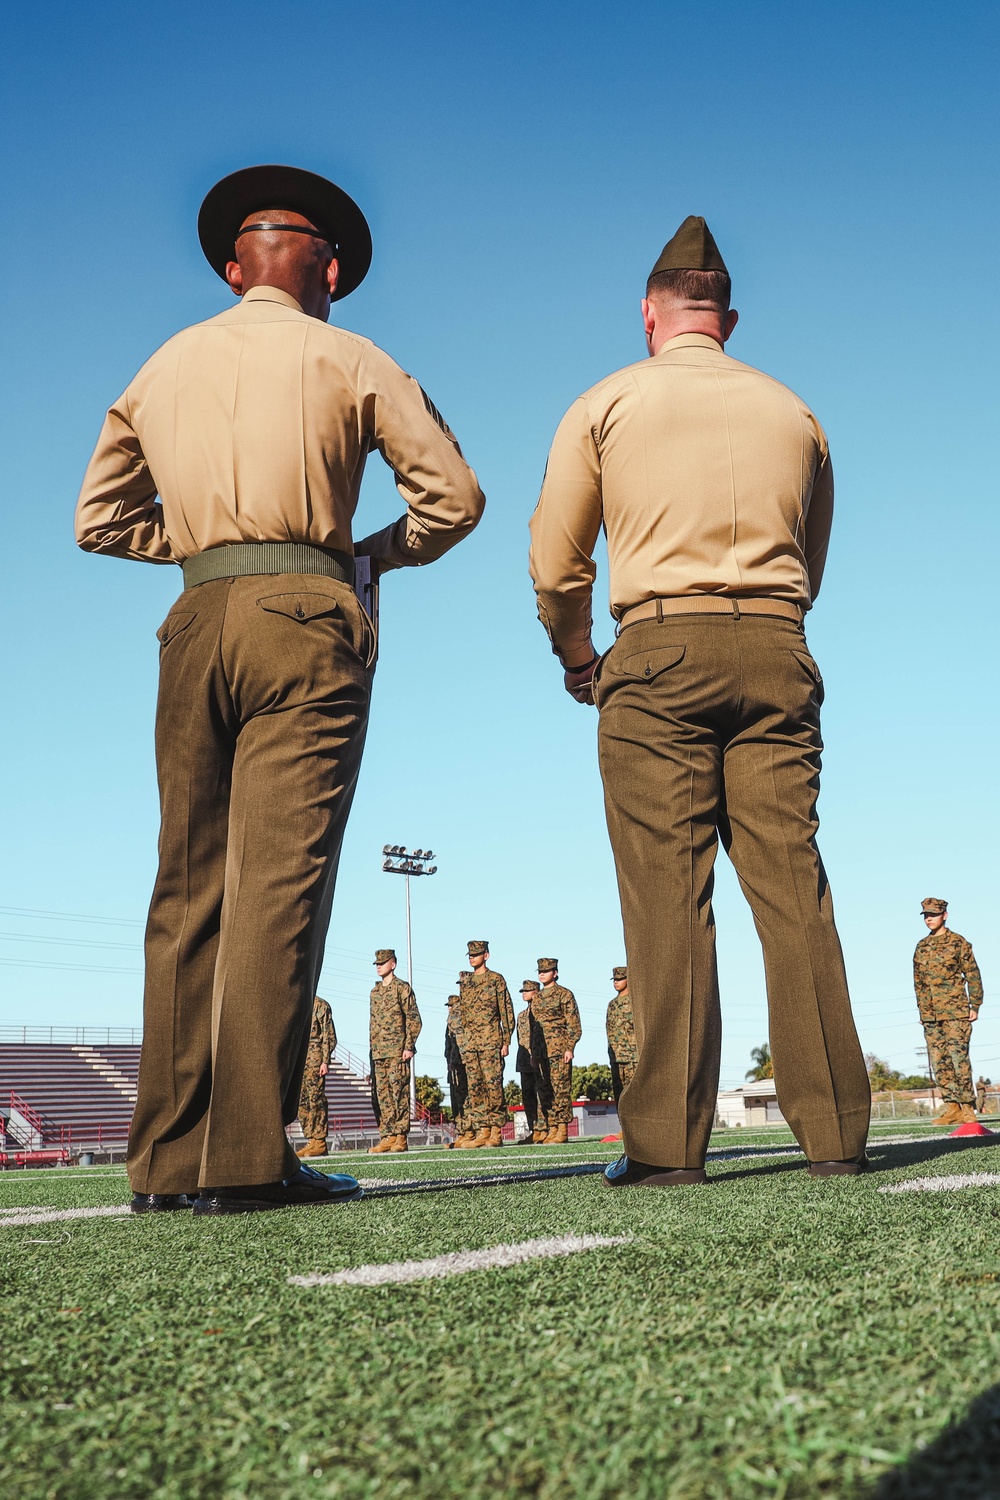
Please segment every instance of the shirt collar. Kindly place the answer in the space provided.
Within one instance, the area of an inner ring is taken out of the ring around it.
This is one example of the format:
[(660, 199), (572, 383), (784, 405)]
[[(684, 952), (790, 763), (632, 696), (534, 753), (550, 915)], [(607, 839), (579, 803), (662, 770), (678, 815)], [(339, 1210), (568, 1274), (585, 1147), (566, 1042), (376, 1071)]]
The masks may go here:
[(284, 290), (265, 285), (258, 285), (249, 289), (242, 297), (242, 302), (261, 301), (274, 302), (300, 312), (304, 311), (297, 300)]
[(678, 348), (695, 347), (707, 348), (720, 353), (724, 351), (718, 340), (706, 334), (695, 332), (688, 332), (676, 336), (666, 342), (660, 349), (655, 357), (658, 357), (664, 353)]

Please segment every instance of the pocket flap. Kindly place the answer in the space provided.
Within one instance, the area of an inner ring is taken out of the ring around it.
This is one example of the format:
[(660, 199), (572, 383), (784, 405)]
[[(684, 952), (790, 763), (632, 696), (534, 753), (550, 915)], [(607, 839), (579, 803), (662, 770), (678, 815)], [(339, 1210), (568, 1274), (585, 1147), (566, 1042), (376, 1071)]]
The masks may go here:
[(822, 686), (822, 677), (816, 662), (806, 650), (791, 649), (791, 654), (805, 669), (809, 675), (818, 686)]
[(664, 671), (680, 662), (684, 656), (686, 648), (684, 645), (669, 645), (649, 649), (643, 652), (634, 654), (624, 659), (617, 669), (619, 675), (628, 678), (646, 681), (651, 681)]
[(172, 611), (155, 634), (162, 645), (166, 645), (169, 641), (185, 629), (196, 616), (196, 611)]
[(257, 600), (258, 606), (269, 612), (278, 613), (297, 621), (302, 622), (326, 615), (341, 613), (339, 601), (332, 595), (313, 592), (294, 592), (261, 597)]

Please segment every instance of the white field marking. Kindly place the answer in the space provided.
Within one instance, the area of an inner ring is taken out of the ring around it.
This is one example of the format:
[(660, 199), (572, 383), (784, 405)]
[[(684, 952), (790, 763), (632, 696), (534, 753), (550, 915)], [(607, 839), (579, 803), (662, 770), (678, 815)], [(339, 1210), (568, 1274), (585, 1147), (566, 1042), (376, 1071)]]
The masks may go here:
[(357, 1267), (330, 1274), (316, 1274), (288, 1277), (289, 1284), (310, 1287), (329, 1285), (351, 1285), (369, 1287), (391, 1284), (403, 1284), (432, 1279), (439, 1279), (475, 1271), (506, 1269), (540, 1259), (566, 1256), (590, 1250), (616, 1246), (629, 1242), (632, 1236), (616, 1237), (566, 1234), (561, 1236), (529, 1240), (515, 1244), (502, 1244), (478, 1250), (452, 1252), (428, 1259)]
[(12, 1210), (0, 1222), (0, 1229), (11, 1227), (26, 1226), (61, 1221), (93, 1218), (120, 1217), (129, 1214), (131, 1208), (127, 1205), (120, 1206), (70, 1209), (66, 1210), (37, 1209)]
[(935, 1192), (950, 1191), (973, 1187), (1000, 1187), (1000, 1174), (992, 1173), (972, 1173), (966, 1174), (931, 1176), (915, 1178), (887, 1185), (879, 1189), (880, 1193), (893, 1194), (913, 1192)]

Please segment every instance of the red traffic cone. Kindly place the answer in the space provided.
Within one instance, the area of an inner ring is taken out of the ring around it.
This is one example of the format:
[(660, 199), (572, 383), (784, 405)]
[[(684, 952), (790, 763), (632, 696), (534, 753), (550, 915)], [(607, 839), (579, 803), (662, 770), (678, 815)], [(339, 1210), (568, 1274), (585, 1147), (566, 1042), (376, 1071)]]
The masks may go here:
[(949, 1138), (960, 1137), (979, 1137), (990, 1136), (994, 1133), (977, 1121), (961, 1123), (949, 1133)]

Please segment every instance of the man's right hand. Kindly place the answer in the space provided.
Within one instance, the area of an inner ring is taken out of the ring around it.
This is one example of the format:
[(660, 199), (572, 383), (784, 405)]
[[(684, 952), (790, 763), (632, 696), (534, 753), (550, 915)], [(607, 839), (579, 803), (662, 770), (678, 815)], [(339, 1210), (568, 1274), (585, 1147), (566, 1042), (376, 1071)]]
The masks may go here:
[(588, 705), (594, 705), (595, 701), (593, 691), (593, 677), (599, 658), (595, 657), (593, 661), (578, 669), (566, 669), (564, 676), (564, 684), (568, 692), (577, 702)]

